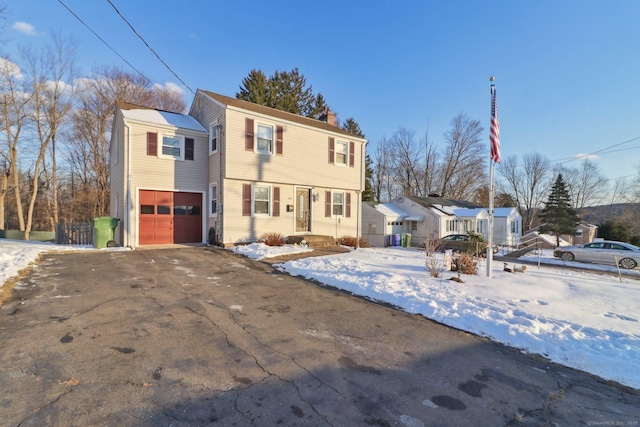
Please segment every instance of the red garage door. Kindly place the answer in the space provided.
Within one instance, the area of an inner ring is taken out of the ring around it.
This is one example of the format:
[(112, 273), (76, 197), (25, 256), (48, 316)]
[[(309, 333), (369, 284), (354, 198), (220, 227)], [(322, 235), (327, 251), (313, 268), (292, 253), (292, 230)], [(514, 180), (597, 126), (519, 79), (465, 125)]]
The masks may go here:
[(139, 197), (139, 245), (181, 243), (195, 243), (202, 242), (202, 196), (198, 193), (191, 193), (145, 190), (140, 190)]

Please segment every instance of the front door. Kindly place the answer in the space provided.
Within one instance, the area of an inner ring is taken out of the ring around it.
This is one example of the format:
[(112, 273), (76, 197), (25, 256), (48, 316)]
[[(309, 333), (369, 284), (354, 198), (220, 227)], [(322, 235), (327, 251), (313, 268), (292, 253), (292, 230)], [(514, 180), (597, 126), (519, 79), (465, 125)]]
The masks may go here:
[(310, 189), (304, 189), (300, 188), (296, 190), (296, 212), (295, 210), (296, 218), (296, 232), (301, 233), (310, 232)]

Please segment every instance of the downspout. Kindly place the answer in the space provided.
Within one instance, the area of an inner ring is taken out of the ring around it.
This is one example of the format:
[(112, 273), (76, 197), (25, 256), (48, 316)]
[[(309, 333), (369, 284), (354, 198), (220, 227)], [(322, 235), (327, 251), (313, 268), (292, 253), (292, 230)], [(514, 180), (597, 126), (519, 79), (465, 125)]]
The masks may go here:
[(360, 182), (359, 189), (357, 192), (357, 225), (356, 240), (357, 238), (356, 248), (360, 248), (361, 228), (361, 218), (362, 194), (364, 190), (364, 179), (366, 172), (366, 164), (365, 160), (366, 152), (366, 141), (361, 144), (361, 157), (360, 178)]
[(130, 241), (131, 237), (131, 196), (130, 192), (131, 184), (131, 173), (130, 169), (131, 167), (130, 163), (131, 153), (130, 128), (123, 120), (123, 124), (125, 133), (123, 139), (126, 143), (127, 149), (124, 151), (126, 156), (125, 168), (126, 174), (124, 194), (125, 194), (125, 219), (126, 217), (125, 226), (125, 238), (122, 245), (131, 248), (132, 246)]

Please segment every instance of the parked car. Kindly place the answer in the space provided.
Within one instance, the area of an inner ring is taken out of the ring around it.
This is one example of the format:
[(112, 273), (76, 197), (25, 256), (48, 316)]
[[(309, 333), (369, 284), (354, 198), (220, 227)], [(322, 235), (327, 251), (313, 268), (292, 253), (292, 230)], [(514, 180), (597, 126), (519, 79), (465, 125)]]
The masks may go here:
[[(444, 251), (450, 249), (454, 252), (464, 252), (471, 253), (475, 255), (486, 255), (487, 242), (482, 239), (474, 235), (473, 237), (466, 234), (453, 234), (441, 238), (438, 244), (437, 251)], [(498, 248), (495, 242), (492, 246), (492, 251), (494, 255), (498, 252)]]
[(622, 268), (629, 269), (635, 269), (640, 263), (640, 248), (627, 243), (615, 241), (597, 241), (586, 244), (561, 247), (554, 249), (554, 257), (560, 258), (565, 261), (574, 261), (588, 262), (602, 264), (617, 265)]

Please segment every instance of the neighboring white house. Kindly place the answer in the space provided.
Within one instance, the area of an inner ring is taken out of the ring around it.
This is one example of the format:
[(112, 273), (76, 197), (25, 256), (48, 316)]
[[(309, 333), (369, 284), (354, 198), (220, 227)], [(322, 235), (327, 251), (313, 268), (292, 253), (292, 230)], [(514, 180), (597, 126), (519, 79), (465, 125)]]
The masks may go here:
[(362, 235), (371, 245), (380, 247), (385, 246), (390, 246), (393, 242), (392, 236), (405, 233), (411, 233), (414, 226), (423, 220), (423, 217), (413, 217), (396, 206), (390, 203), (375, 204), (371, 203), (363, 203), (362, 216)]
[(516, 207), (508, 207), (506, 208), (494, 208), (493, 241), (500, 246), (504, 246), (517, 247), (520, 243), (520, 239), (522, 235), (522, 218)]
[[(488, 240), (489, 226), (489, 217), (488, 210), (465, 201), (435, 197), (398, 196), (388, 203), (363, 206), (363, 212), (362, 233), (363, 237), (371, 236), (370, 243), (377, 246), (388, 241), (387, 235), (399, 233), (411, 233), (411, 246), (423, 246), (427, 240), (439, 239), (452, 234), (466, 234), (470, 232), (478, 233)], [(516, 208), (496, 208), (494, 212), (494, 225), (493, 240), (499, 245), (517, 245), (521, 234), (521, 217)]]
[(167, 243), (212, 243), (227, 245), (255, 242), (264, 234), (272, 232), (287, 236), (319, 235), (337, 239), (343, 236), (359, 237), (361, 210), (360, 198), (364, 185), (365, 140), (332, 124), (198, 89), (188, 115), (171, 113), (120, 102), (116, 105), (110, 150), (111, 158), (111, 215), (121, 219), (116, 239), (120, 245), (134, 247), (141, 245)]

